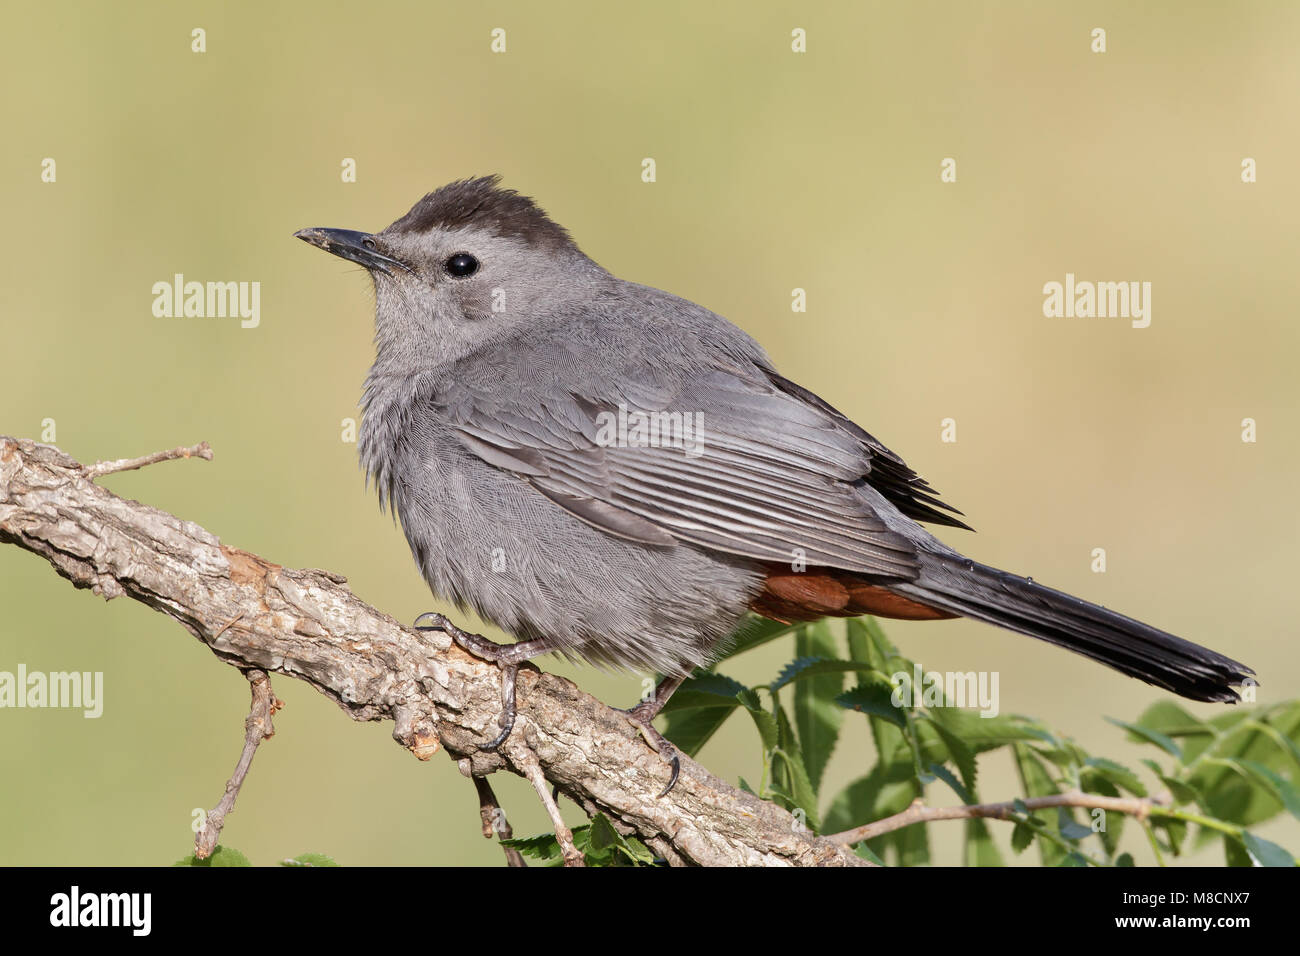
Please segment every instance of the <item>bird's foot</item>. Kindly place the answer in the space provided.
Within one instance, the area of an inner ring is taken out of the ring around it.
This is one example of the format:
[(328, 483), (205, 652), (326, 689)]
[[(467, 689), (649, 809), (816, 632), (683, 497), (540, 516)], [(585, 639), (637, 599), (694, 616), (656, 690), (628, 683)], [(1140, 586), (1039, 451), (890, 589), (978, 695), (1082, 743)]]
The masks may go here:
[(516, 715), (516, 681), (519, 664), (533, 655), (520, 652), (529, 642), (507, 645), (500, 645), (480, 635), (466, 632), (450, 622), (445, 616), (432, 612), (426, 612), (418, 616), (413, 626), (420, 631), (438, 630), (448, 634), (456, 644), (470, 654), (480, 659), (497, 665), (502, 675), (502, 711), (498, 719), (500, 731), (495, 738), (479, 746), (481, 750), (494, 751), (501, 746), (509, 736), (514, 726)]
[(658, 794), (658, 798), (662, 798), (670, 792), (677, 782), (680, 774), (680, 759), (676, 747), (653, 726), (652, 721), (662, 706), (662, 701), (653, 699), (644, 701), (632, 708), (621, 711), (649, 744), (670, 767), (670, 778), (664, 789)]

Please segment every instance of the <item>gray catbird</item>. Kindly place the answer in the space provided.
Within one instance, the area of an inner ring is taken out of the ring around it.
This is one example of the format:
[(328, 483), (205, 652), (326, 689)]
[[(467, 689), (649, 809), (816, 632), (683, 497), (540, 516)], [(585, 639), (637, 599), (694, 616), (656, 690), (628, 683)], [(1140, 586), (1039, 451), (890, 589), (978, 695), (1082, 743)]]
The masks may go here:
[(750, 611), (786, 622), (865, 614), (911, 619), (970, 617), (1039, 638), (1191, 699), (1232, 702), (1251, 669), (1205, 648), (1028, 579), (973, 562), (929, 534), (917, 521), (966, 528), (952, 508), (894, 452), (812, 392), (781, 376), (761, 347), (725, 318), (671, 294), (619, 279), (592, 261), (535, 203), (489, 177), (455, 182), (427, 195), (380, 234), (316, 228), (295, 235), (367, 268), (375, 285), (377, 358), (365, 383), (359, 455), (382, 500), (398, 514), (417, 564), (435, 595), (473, 610), (520, 640), (505, 646), (459, 631), (439, 615), (433, 621), (470, 652), (498, 663), (504, 675), (501, 731), (488, 749), (506, 740), (514, 720), (514, 679), (519, 663), (546, 652), (665, 675), (654, 696), (627, 712), (653, 745), (677, 768), (675, 753), (649, 723), (692, 668), (707, 664)]

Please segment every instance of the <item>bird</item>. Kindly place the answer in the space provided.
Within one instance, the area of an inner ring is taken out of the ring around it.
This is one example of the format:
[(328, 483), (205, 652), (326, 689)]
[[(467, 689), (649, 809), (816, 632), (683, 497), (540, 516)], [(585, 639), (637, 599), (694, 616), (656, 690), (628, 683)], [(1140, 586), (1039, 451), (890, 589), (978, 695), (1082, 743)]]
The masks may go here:
[(374, 284), (376, 357), (363, 386), (359, 458), (381, 504), (398, 517), (417, 566), (434, 595), (491, 623), (516, 639), (505, 645), (461, 630), (440, 614), (422, 614), (416, 626), (444, 631), (465, 650), (500, 667), (502, 701), (497, 735), (480, 746), (491, 751), (508, 739), (515, 722), (515, 680), (519, 665), (546, 652), (604, 667), (662, 674), (656, 689), (624, 714), (668, 764), (667, 794), (681, 771), (677, 751), (651, 722), (694, 669), (710, 665), (753, 614), (787, 623), (867, 614), (910, 621), (970, 618), (1048, 642), (1180, 696), (1198, 701), (1231, 702), (1254, 671), (1235, 660), (1099, 605), (968, 558), (922, 527), (969, 529), (959, 512), (889, 447), (809, 389), (783, 376), (761, 346), (731, 321), (687, 299), (617, 277), (596, 263), (538, 203), (488, 176), (457, 180), (425, 195), (392, 224), (377, 233), (331, 228), (303, 228), (294, 236), (365, 268)]

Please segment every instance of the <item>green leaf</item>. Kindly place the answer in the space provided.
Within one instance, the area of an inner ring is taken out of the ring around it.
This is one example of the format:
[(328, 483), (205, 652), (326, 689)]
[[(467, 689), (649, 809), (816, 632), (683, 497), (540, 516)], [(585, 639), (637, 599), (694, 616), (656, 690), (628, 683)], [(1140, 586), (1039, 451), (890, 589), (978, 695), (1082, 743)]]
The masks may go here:
[(338, 867), (337, 862), (327, 855), (315, 853), (304, 853), (290, 859), (281, 860), (281, 866)]
[(1135, 773), (1117, 762), (1105, 758), (1093, 757), (1084, 761), (1084, 766), (1115, 785), (1139, 797), (1146, 797), (1149, 793)]
[(1092, 835), (1093, 831), (1090, 826), (1083, 825), (1074, 820), (1070, 812), (1063, 807), (1058, 807), (1058, 830), (1061, 836), (1069, 841), (1077, 841)]
[(977, 769), (975, 756), (963, 740), (938, 721), (931, 719), (930, 724), (940, 736), (954, 765), (960, 774), (967, 794), (966, 802), (973, 802), (973, 795), (976, 791), (976, 783)]
[(1230, 867), (1253, 867), (1254, 863), (1242, 840), (1230, 834), (1223, 834), (1223, 840), (1226, 865)]
[(842, 673), (849, 672), (866, 672), (883, 678), (884, 675), (874, 671), (864, 661), (831, 659), (814, 655), (798, 657), (784, 666), (776, 679), (769, 685), (769, 689), (775, 692), (790, 684), (825, 675), (841, 675), (836, 683), (842, 687)]
[(1255, 866), (1268, 867), (1294, 867), (1298, 864), (1290, 852), (1278, 845), (1248, 832), (1243, 832), (1242, 837), (1246, 850)]
[(705, 743), (716, 733), (736, 709), (739, 701), (734, 701), (730, 706), (720, 707), (706, 707), (687, 710), (679, 710), (668, 714), (663, 735), (674, 744), (684, 753), (692, 757), (696, 756)]
[(758, 695), (755, 691), (747, 688), (737, 694), (737, 700), (750, 714), (759, 733), (764, 752), (769, 753), (777, 746), (778, 738), (778, 731), (777, 722), (774, 714), (763, 707)]
[(596, 813), (591, 818), (589, 838), (589, 846), (592, 850), (601, 851), (619, 845), (621, 841), (621, 835), (616, 831), (607, 817), (602, 813)]
[(654, 852), (638, 839), (630, 836), (622, 837), (619, 849), (634, 865), (658, 865), (659, 861)]
[(1194, 803), (1200, 805), (1204, 804), (1200, 794), (1195, 787), (1180, 780), (1163, 774), (1158, 774), (1160, 780), (1168, 788), (1176, 804)]
[[(1208, 722), (1220, 735), (1195, 760), (1195, 771), (1185, 779), (1201, 793), (1200, 806), (1211, 816), (1245, 827), (1256, 825), (1277, 815), (1286, 806), (1280, 795), (1258, 778), (1248, 775), (1236, 761), (1244, 759), (1266, 767), (1275, 772), (1284, 769), (1291, 770), (1293, 758), (1289, 747), (1278, 742), (1279, 735), (1287, 740), (1300, 737), (1300, 701), (1252, 711), (1243, 710), (1217, 715)], [(1202, 830), (1198, 836), (1198, 845), (1209, 841), (1213, 836)]]
[(978, 752), (1021, 741), (1044, 741), (1055, 744), (1055, 738), (1043, 728), (1023, 717), (1016, 715), (1002, 714), (991, 717), (982, 717), (976, 712), (950, 708), (929, 711), (931, 716), (960, 738), (973, 750)]
[[(1033, 749), (1024, 743), (1015, 743), (1011, 745), (1017, 769), (1025, 795), (1031, 797), (1054, 795), (1058, 792), (1052, 778)], [(1054, 866), (1060, 863), (1065, 854), (1063, 849), (1051, 841), (1040, 839), (1038, 843), (1040, 856), (1044, 865)], [(1050, 817), (1041, 823), (1048, 831), (1056, 831), (1056, 826)]]
[(964, 859), (967, 866), (1000, 867), (1005, 864), (993, 840), (985, 820), (976, 818), (966, 821), (965, 833), (966, 839)]
[(1107, 721), (1129, 732), (1130, 738), (1139, 742), (1154, 744), (1176, 758), (1182, 760), (1182, 751), (1176, 743), (1169, 737), (1162, 733), (1134, 724), (1127, 723), (1107, 716)]
[[(1095, 831), (1102, 842), (1108, 855), (1113, 856), (1117, 850), (1126, 819), (1125, 813), (1093, 810), (1085, 811), (1085, 818), (1090, 821), (1089, 825), (1094, 826), (1097, 820), (1097, 814), (1101, 813), (1102, 829)], [(1118, 788), (1108, 780), (1088, 768), (1085, 787), (1086, 791), (1112, 797), (1119, 797), (1120, 793)]]
[(738, 693), (748, 689), (745, 685), (724, 675), (706, 671), (697, 671), (694, 675), (682, 683), (664, 706), (662, 713), (705, 707), (735, 707)]
[(873, 863), (879, 866), (885, 866), (884, 862), (870, 847), (867, 842), (864, 841), (854, 845), (853, 849), (856, 855)]
[(899, 708), (893, 702), (893, 687), (887, 683), (879, 681), (860, 684), (838, 696), (835, 701), (842, 707), (878, 717), (900, 728), (906, 728), (906, 722)]
[(1162, 829), (1165, 833), (1170, 851), (1176, 856), (1181, 855), (1188, 828), (1186, 822), (1176, 819), (1164, 817), (1157, 817), (1150, 821), (1154, 828)]
[(1115, 867), (1135, 867), (1135, 862), (1133, 857), (1130, 853), (1126, 852), (1121, 854), (1115, 859)]
[(818, 806), (817, 793), (805, 765), (802, 752), (784, 708), (777, 701), (776, 712), (778, 731), (778, 744), (772, 755), (781, 763), (783, 782), (793, 801), (793, 806), (788, 808), (803, 810), (806, 825), (816, 833), (818, 826)]
[(802, 627), (801, 623), (786, 624), (751, 614), (741, 626), (735, 638), (721, 656), (720, 660), (728, 659), (790, 634)]
[[(499, 840), (502, 846), (514, 848), (520, 852), (523, 856), (540, 860), (548, 860), (563, 859), (558, 842), (554, 834), (540, 834), (535, 836), (504, 839)], [(577, 833), (575, 829), (574, 833), (576, 841)]]
[(194, 854), (173, 864), (174, 866), (207, 867), (219, 868), (226, 867), (251, 867), (251, 863), (245, 855), (235, 849), (218, 845), (214, 849), (211, 855), (205, 859), (199, 859)]
[(1037, 834), (1031, 827), (1023, 823), (1016, 822), (1011, 837), (1011, 843), (1013, 851), (1018, 855), (1030, 846)]
[[(794, 716), (802, 758), (812, 789), (818, 788), (839, 736), (845, 712), (834, 702), (843, 689), (843, 672), (822, 671), (828, 665), (844, 666), (851, 662), (822, 660), (801, 670), (800, 680), (794, 689)], [(822, 621), (800, 632), (796, 639), (796, 653), (802, 656), (824, 656), (836, 653), (836, 643), (826, 622)]]
[(1161, 700), (1148, 708), (1136, 719), (1135, 724), (1169, 737), (1202, 736), (1213, 736), (1215, 731), (1209, 724), (1193, 716), (1175, 702), (1168, 700)]
[(928, 769), (934, 777), (941, 780), (947, 784), (964, 804), (970, 805), (975, 803), (975, 798), (963, 783), (947, 768), (941, 764), (931, 763)]
[(1280, 802), (1290, 814), (1300, 820), (1300, 794), (1290, 782), (1268, 767), (1255, 761), (1244, 759), (1238, 759), (1233, 762), (1252, 778), (1256, 780)]

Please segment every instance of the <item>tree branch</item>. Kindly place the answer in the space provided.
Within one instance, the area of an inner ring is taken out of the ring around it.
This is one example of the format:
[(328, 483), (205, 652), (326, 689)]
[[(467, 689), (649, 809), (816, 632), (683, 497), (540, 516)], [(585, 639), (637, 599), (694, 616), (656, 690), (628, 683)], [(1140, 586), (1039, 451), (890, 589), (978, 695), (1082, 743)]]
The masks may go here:
[(216, 848), (225, 818), (233, 809), (258, 747), (262, 741), (274, 735), (273, 716), (284, 704), (274, 696), (268, 675), (263, 670), (253, 669), (244, 673), (250, 683), (252, 698), (249, 714), (245, 722), (245, 743), (234, 773), (228, 781), (221, 800), (207, 815), (196, 835), (195, 844), (195, 857), (206, 860)]
[[(501, 702), (498, 668), (466, 654), (440, 632), (417, 633), (353, 596), (342, 576), (327, 571), (288, 568), (230, 546), (193, 522), (115, 495), (92, 482), (117, 467), (83, 466), (52, 446), (0, 436), (0, 539), (39, 555), (75, 585), (110, 599), (126, 595), (174, 619), (223, 661), (242, 670), (282, 674), (309, 683), (355, 720), (393, 721), (393, 738), (422, 760), (443, 747), (475, 776), (506, 769), (536, 783), (539, 774), (589, 813), (604, 812), (618, 829), (638, 835), (672, 862), (708, 865), (862, 865), (847, 846), (803, 832), (789, 812), (735, 789), (684, 757), (679, 784), (660, 800), (668, 769), (621, 714), (586, 694), (567, 680), (526, 667), (519, 673), (517, 727), (497, 753), (480, 751), (477, 744), (492, 738)], [(132, 461), (142, 463), (186, 455), (171, 452)]]

